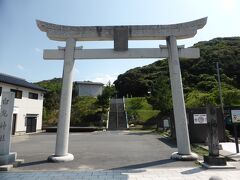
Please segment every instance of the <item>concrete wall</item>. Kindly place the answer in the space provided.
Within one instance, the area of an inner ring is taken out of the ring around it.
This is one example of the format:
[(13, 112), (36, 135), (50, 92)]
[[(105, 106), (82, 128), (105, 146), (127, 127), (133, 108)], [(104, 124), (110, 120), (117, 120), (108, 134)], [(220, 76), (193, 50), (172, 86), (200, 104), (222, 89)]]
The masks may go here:
[[(188, 122), (189, 136), (191, 143), (203, 143), (206, 141), (208, 134), (208, 125), (206, 124), (198, 124), (194, 123), (194, 114), (206, 114), (206, 108), (191, 108), (193, 109), (188, 109), (186, 110), (187, 114)], [(218, 133), (219, 141), (225, 141), (225, 124), (224, 124), (222, 115), (221, 110), (220, 108), (217, 108), (217, 112), (218, 128)], [(171, 113), (170, 118), (171, 129), (171, 133), (172, 137), (176, 137), (175, 130), (174, 116), (173, 113)]]
[(93, 84), (76, 84), (77, 90), (78, 92), (78, 96), (88, 96), (97, 97), (97, 96), (102, 94), (103, 89), (103, 85)]
[[(206, 108), (197, 108), (195, 109), (187, 109), (188, 120), (189, 124), (188, 125), (189, 129), (190, 141), (193, 142), (197, 143), (198, 142), (205, 142), (207, 137), (208, 127), (208, 125), (206, 124), (198, 124), (194, 123), (194, 118), (193, 120), (194, 114), (206, 114)], [(218, 137), (220, 142), (225, 141), (225, 128), (222, 115), (221, 110), (220, 108), (217, 108), (217, 117), (218, 133)]]
[[(28, 115), (36, 115), (37, 117), (37, 123), (36, 127), (37, 131), (41, 130), (42, 128), (42, 121), (43, 101), (43, 92), (26, 88), (13, 85), (9, 84), (1, 83), (0, 81), (0, 87), (2, 87), (2, 92), (8, 92), (11, 90), (9, 89), (14, 89), (21, 90), (22, 92), (22, 99), (19, 99), (15, 98), (14, 105), (14, 114), (17, 114), (16, 125), (16, 132), (26, 132), (26, 119)], [(28, 93), (30, 92), (39, 94), (38, 95), (38, 99), (29, 99), (28, 97)], [(2, 97), (3, 96), (0, 96), (0, 101)]]

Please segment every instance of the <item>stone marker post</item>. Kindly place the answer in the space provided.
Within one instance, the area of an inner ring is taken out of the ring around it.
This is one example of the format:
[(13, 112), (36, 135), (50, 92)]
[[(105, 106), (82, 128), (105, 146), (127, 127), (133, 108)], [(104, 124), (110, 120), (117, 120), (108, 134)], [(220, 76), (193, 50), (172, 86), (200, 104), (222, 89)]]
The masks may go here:
[(208, 132), (208, 140), (209, 154), (208, 156), (204, 156), (204, 163), (209, 164), (207, 165), (224, 166), (226, 165), (226, 159), (223, 157), (219, 156), (219, 142), (218, 135), (217, 116), (217, 112), (216, 107), (212, 106), (213, 105), (208, 105), (207, 108), (207, 114)]
[(10, 153), (11, 141), (12, 121), (14, 104), (14, 100), (15, 94), (12, 92), (2, 92), (1, 108), (0, 115), (0, 165), (5, 165), (12, 164), (16, 159), (17, 153)]
[(66, 46), (64, 55), (64, 59), (63, 78), (61, 95), (60, 110), (58, 124), (57, 133), (57, 137), (55, 150), (55, 154), (49, 157), (48, 159), (49, 161), (58, 162), (72, 161), (74, 158), (73, 154), (68, 153), (69, 132), (70, 120), (71, 108), (72, 92), (73, 76), (74, 58), (74, 54), (76, 43), (75, 39), (69, 38), (66, 42)]
[(188, 129), (188, 128), (185, 105), (183, 91), (182, 81), (178, 51), (177, 43), (176, 38), (175, 36), (169, 36), (167, 39), (167, 44), (169, 55), (168, 64), (169, 62), (170, 79), (171, 83), (172, 95), (173, 105), (175, 124), (176, 135), (178, 151), (172, 154), (171, 158), (175, 159), (188, 160), (195, 160), (198, 158), (197, 154), (192, 153), (190, 147), (190, 143)]

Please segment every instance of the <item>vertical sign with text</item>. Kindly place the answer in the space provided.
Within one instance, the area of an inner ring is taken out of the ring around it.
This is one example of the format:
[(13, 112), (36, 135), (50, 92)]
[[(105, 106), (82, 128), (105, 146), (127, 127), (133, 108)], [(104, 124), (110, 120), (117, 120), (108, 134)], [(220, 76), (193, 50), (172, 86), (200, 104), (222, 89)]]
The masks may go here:
[(6, 155), (10, 153), (10, 142), (12, 125), (12, 121), (14, 104), (14, 100), (15, 94), (12, 92), (2, 92), (1, 106), (0, 113), (0, 155)]

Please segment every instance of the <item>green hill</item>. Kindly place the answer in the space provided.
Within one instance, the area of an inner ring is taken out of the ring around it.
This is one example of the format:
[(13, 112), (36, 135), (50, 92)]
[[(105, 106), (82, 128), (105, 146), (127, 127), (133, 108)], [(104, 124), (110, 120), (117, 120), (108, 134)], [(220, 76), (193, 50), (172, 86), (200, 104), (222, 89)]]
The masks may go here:
[[(201, 55), (199, 59), (180, 59), (185, 98), (187, 107), (197, 107), (206, 105), (206, 103), (211, 102), (215, 104), (219, 104), (218, 87), (217, 79), (216, 62), (219, 62), (223, 92), (224, 104), (227, 105), (240, 105), (240, 70), (240, 37), (231, 37), (227, 38), (216, 38), (212, 40), (197, 43), (192, 47), (199, 47)], [(157, 61), (149, 65), (132, 69), (123, 74), (119, 75), (117, 80), (114, 83), (119, 95), (122, 96), (144, 97), (148, 96), (148, 99), (155, 109), (168, 110), (171, 108), (171, 96), (169, 76), (168, 63), (166, 59)]]

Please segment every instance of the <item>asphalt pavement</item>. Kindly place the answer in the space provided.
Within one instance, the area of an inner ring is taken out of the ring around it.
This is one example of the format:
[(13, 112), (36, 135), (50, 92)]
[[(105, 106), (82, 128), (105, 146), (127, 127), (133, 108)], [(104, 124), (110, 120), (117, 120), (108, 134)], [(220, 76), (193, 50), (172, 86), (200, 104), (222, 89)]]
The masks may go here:
[[(26, 160), (20, 167), (14, 168), (8, 172), (0, 172), (0, 180), (48, 180), (72, 179), (77, 180), (81, 179), (112, 180), (156, 180), (154, 179), (169, 180), (185, 179), (188, 180), (204, 180), (211, 179), (238, 180), (240, 176), (239, 168), (235, 169), (215, 169), (211, 170), (202, 168), (193, 162), (181, 161), (175, 161), (170, 159), (171, 154), (177, 150), (175, 142), (156, 134), (149, 132), (112, 131), (105, 132), (79, 133), (70, 133), (69, 152), (73, 154), (75, 158), (73, 161), (65, 163), (51, 163), (46, 160), (48, 156), (54, 153), (56, 133), (43, 133), (31, 135), (15, 136), (12, 139), (12, 151), (18, 153), (18, 158)], [(230, 162), (234, 165), (239, 166), (239, 162)]]
[(12, 140), (12, 151), (17, 153), (19, 159), (24, 159), (25, 162), (19, 167), (12, 170), (13, 171), (52, 170), (56, 171), (63, 170), (107, 170), (130, 169), (148, 168), (171, 167), (192, 167), (197, 166), (192, 162), (175, 161), (170, 159), (171, 154), (177, 150), (175, 142), (162, 137), (160, 135), (147, 132), (114, 131), (98, 131), (100, 132), (84, 133), (70, 133), (69, 152), (73, 154), (75, 158), (73, 161), (64, 163), (52, 163), (47, 161), (48, 156), (54, 153), (56, 134), (54, 133), (43, 133), (32, 135), (15, 136)]

